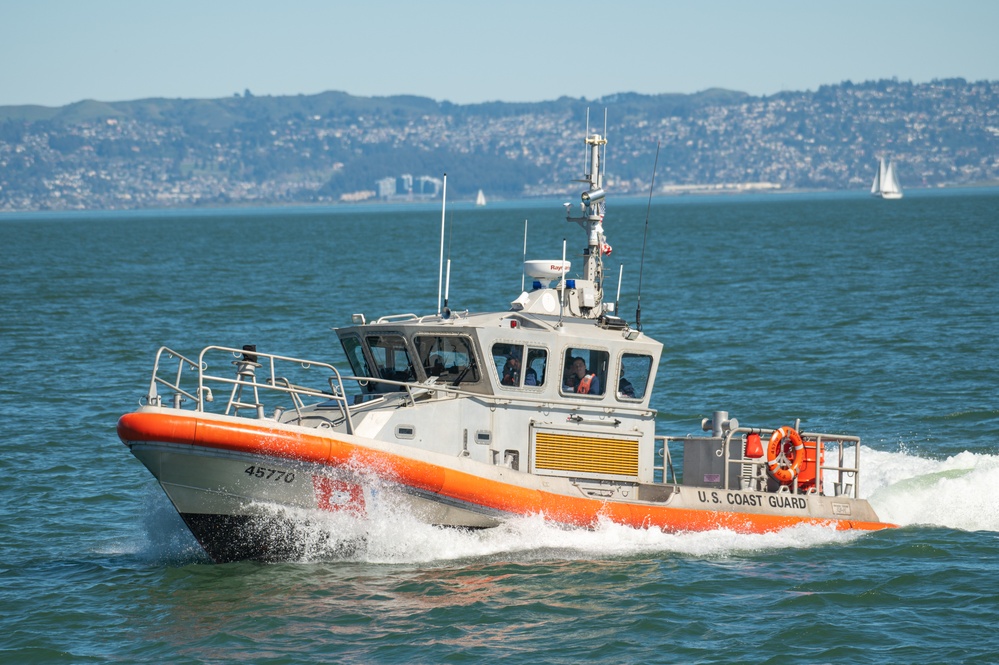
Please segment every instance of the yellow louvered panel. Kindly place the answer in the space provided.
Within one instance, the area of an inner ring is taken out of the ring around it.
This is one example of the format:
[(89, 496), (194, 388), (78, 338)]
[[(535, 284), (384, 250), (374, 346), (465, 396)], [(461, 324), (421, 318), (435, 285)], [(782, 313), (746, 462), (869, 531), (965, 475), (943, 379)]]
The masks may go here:
[(538, 431), (535, 438), (535, 469), (542, 470), (614, 475), (632, 477), (638, 476), (638, 440), (603, 438), (599, 437), (551, 433)]

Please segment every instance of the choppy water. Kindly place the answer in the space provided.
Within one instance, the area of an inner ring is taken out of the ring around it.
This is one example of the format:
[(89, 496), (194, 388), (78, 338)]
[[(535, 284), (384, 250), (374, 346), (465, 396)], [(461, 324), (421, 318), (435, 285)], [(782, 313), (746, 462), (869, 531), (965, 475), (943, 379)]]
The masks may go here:
[[(642, 324), (668, 347), (655, 398), (661, 433), (692, 433), (713, 410), (726, 409), (743, 422), (775, 427), (800, 418), (807, 429), (856, 433), (864, 438), (862, 489), (882, 518), (903, 525), (900, 530), (858, 535), (807, 527), (762, 536), (718, 532), (672, 535), (607, 525), (592, 532), (558, 530), (533, 519), (514, 520), (496, 530), (471, 534), (422, 527), (404, 514), (374, 514), (367, 523), (342, 525), (367, 533), (367, 546), (341, 561), (210, 565), (149, 475), (116, 439), (114, 422), (143, 395), (155, 349), (162, 344), (193, 353), (209, 342), (343, 361), (331, 329), (359, 311), (371, 315), (436, 310), (440, 211), (432, 207), (409, 207), (10, 215), (0, 218), (0, 423), (0, 659), (4, 662), (422, 663), (459, 662), (895, 662), (902, 663), (999, 662), (999, 343), (999, 191), (908, 192), (898, 203), (847, 195), (675, 199), (653, 203), (642, 281)], [(519, 293), (524, 223), (527, 219), (533, 258), (558, 258), (564, 236), (572, 249), (582, 242), (582, 231), (564, 222), (560, 201), (451, 209), (452, 308), (502, 308)], [(610, 201), (606, 229), (614, 249), (609, 275), (625, 264), (621, 312), (634, 320), (646, 201)]]

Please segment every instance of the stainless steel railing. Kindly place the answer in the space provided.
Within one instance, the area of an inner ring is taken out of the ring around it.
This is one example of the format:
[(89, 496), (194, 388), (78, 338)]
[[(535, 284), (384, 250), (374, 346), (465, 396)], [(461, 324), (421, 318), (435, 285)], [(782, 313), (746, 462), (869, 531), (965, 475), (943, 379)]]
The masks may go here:
[[(816, 465), (816, 483), (813, 491), (825, 493), (824, 471), (833, 471), (836, 479), (832, 481), (832, 496), (860, 497), (860, 438), (856, 436), (802, 431), (800, 435), (806, 448), (812, 448)], [(744, 479), (749, 481), (749, 486), (742, 489), (764, 489), (768, 460), (765, 452), (761, 458), (750, 458), (745, 455), (745, 436), (754, 433), (768, 438), (775, 429), (738, 427), (726, 432), (721, 439), (722, 462), (721, 487), (731, 487), (733, 467), (741, 467), (740, 482)], [(656, 435), (654, 470), (658, 482), (680, 484), (682, 476), (675, 469), (670, 444), (680, 444), (692, 438)], [(741, 437), (743, 456), (733, 458), (731, 443), (736, 436)], [(799, 492), (798, 479), (796, 476), (788, 487), (791, 492)], [(852, 456), (847, 454), (847, 448), (851, 444), (853, 448)], [(833, 446), (833, 450), (825, 450), (828, 445)], [(704, 439), (705, 444), (713, 439)]]

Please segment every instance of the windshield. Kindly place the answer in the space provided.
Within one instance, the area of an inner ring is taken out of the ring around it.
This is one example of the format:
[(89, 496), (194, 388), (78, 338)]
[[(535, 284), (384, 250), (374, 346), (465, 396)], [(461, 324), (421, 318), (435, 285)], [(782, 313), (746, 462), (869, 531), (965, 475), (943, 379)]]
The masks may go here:
[(424, 374), (427, 378), (438, 377), (443, 381), (457, 384), (463, 382), (473, 383), (479, 381), (479, 371), (472, 348), (471, 340), (465, 337), (449, 335), (423, 335), (413, 338)]
[(403, 337), (398, 335), (373, 335), (366, 337), (369, 347), (379, 378), (402, 382), (411, 382), (416, 380), (415, 370)]

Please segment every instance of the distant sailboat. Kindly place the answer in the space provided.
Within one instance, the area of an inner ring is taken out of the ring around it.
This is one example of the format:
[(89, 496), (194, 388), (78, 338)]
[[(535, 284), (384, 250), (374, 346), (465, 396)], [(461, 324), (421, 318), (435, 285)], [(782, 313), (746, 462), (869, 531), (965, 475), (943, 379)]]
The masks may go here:
[(486, 205), (486, 200), (482, 189), (480, 189), (477, 195), (475, 204), (478, 206), (482, 206)]
[(871, 190), (871, 195), (886, 199), (899, 199), (903, 196), (901, 187), (896, 175), (893, 163), (889, 161), (886, 166), (886, 161), (882, 158), (879, 163), (879, 168), (875, 175)]

